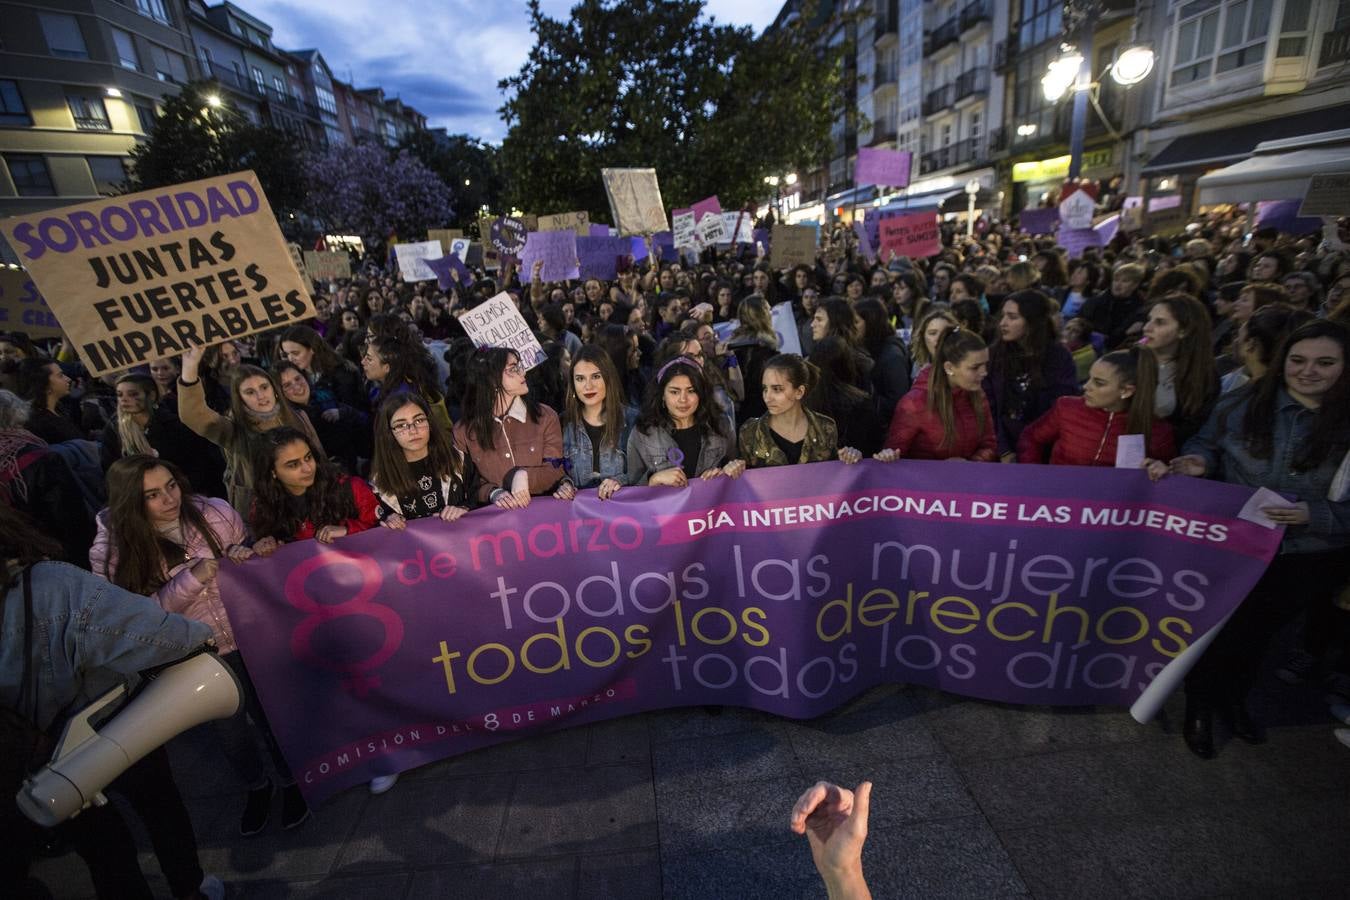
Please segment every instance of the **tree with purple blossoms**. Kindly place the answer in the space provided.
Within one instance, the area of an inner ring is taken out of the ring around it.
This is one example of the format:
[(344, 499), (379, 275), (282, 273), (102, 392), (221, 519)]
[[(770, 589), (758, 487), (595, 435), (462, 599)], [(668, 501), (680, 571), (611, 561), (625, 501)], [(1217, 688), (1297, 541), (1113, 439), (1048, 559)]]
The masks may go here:
[(358, 145), (333, 147), (312, 156), (307, 165), (309, 211), (322, 221), (328, 231), (359, 235), (368, 245), (378, 245), (394, 234), (404, 240), (423, 240), (428, 228), (443, 227), (452, 220), (453, 208), (451, 191), (443, 181), (414, 155), (404, 150), (393, 153), (376, 143), (363, 143)]

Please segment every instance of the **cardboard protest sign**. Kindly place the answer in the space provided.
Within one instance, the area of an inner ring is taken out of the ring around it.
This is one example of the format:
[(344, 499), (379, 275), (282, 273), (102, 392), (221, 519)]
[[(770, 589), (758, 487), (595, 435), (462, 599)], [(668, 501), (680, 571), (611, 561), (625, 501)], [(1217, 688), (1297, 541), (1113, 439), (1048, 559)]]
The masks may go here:
[(455, 239), (463, 237), (463, 231), (459, 229), (429, 229), (427, 233), (427, 239), (439, 241), (447, 254), (449, 250), (450, 243)]
[(28, 273), (21, 268), (3, 267), (0, 271), (0, 330), (26, 333), (33, 338), (59, 337), (61, 332), (59, 323)]
[(880, 247), (895, 255), (914, 258), (930, 256), (940, 252), (941, 244), (937, 216), (934, 212), (929, 211), (879, 219)]
[(1064, 228), (1073, 229), (1091, 229), (1093, 216), (1095, 209), (1095, 200), (1086, 190), (1076, 190), (1065, 198), (1059, 205), (1059, 218)]
[(584, 278), (614, 279), (617, 275), (619, 258), (632, 256), (631, 237), (577, 237), (577, 255), (580, 262), (580, 276)]
[(815, 261), (816, 238), (814, 230), (807, 226), (775, 224), (772, 229), (771, 265), (775, 268), (788, 268), (800, 264), (813, 265)]
[(1350, 215), (1350, 173), (1341, 172), (1313, 175), (1310, 180), (1298, 212), (1298, 217), (1336, 217)]
[(301, 247), (295, 242), (288, 242), (286, 246), (296, 267), (298, 272), (305, 277), (308, 273), (303, 258), (303, 252)]
[(351, 277), (350, 258), (346, 252), (312, 251), (304, 251), (305, 268), (310, 278), (320, 281), (332, 281)]
[(1163, 236), (1179, 232), (1183, 229), (1189, 216), (1180, 193), (1149, 198), (1144, 230), (1148, 235)]
[(655, 169), (628, 169), (604, 168), (602, 174), (612, 214), (620, 235), (636, 235), (651, 234), (665, 230), (668, 225)]
[(891, 186), (904, 187), (909, 185), (912, 162), (911, 152), (899, 151), (882, 148), (859, 148), (856, 162), (854, 183), (860, 185), (870, 184), (880, 186)]
[(431, 280), (437, 276), (426, 264), (424, 260), (438, 258), (445, 254), (439, 240), (400, 244), (396, 245), (396, 258), (404, 282), (413, 282)]
[(1059, 222), (1060, 214), (1058, 208), (1048, 207), (1025, 209), (1018, 213), (1019, 229), (1029, 234), (1051, 234), (1055, 232)]
[(544, 357), (541, 346), (521, 315), (514, 302), (508, 294), (503, 292), (460, 316), (459, 320), (468, 335), (477, 347), (508, 347), (516, 351), (524, 368), (528, 369), (539, 363)]
[(498, 217), (491, 222), (488, 230), (486, 239), (499, 254), (510, 256), (517, 256), (525, 245), (528, 232), (525, 222), (521, 218), (509, 217)]
[(537, 222), (537, 230), (541, 232), (572, 230), (579, 237), (589, 236), (590, 232), (589, 213), (585, 211), (577, 211), (559, 214), (539, 216)]
[(672, 230), (674, 246), (679, 248), (696, 246), (696, 221), (695, 212), (691, 209), (678, 209), (672, 211)]
[(533, 270), (536, 262), (543, 262), (540, 277), (545, 282), (561, 281), (580, 277), (577, 256), (577, 237), (574, 231), (530, 232), (521, 254), (521, 279), (527, 282), (533, 281)]
[(1102, 234), (1093, 228), (1075, 229), (1061, 227), (1056, 236), (1056, 242), (1066, 250), (1070, 259), (1076, 259), (1082, 257), (1084, 249), (1091, 247), (1100, 247), (1104, 245)]
[(179, 353), (192, 346), (217, 343), (313, 317), (308, 284), (297, 269), (256, 176), (250, 171), (4, 219), (0, 228), (76, 346), (85, 365), (97, 376)]

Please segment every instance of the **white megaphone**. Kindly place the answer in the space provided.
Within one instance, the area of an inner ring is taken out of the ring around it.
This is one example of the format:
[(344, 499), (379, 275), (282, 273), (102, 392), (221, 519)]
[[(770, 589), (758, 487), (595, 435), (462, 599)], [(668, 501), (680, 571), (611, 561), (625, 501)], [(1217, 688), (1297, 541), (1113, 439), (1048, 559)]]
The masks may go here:
[(107, 802), (101, 791), (130, 766), (178, 734), (205, 721), (232, 716), (238, 711), (242, 695), (234, 673), (212, 652), (203, 651), (161, 669), (137, 690), (130, 701), (96, 730), (90, 720), (125, 693), (125, 686), (115, 688), (69, 718), (50, 763), (26, 779), (16, 798), (20, 810), (31, 820), (44, 827), (55, 827), (91, 804), (102, 805)]

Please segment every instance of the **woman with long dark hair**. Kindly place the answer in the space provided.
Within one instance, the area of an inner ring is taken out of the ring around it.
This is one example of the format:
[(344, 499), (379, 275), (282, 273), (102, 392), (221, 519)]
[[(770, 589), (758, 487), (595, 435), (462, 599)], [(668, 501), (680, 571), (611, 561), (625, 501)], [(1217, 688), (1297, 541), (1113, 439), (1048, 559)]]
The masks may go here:
[(425, 346), (418, 340), (401, 337), (397, 332), (385, 331), (372, 336), (367, 344), (361, 361), (364, 372), (372, 387), (371, 394), (372, 408), (378, 408), (389, 396), (400, 393), (415, 392), (425, 400), (441, 426), (448, 431), (452, 426), (442, 392), (437, 383), (439, 373)]
[(764, 368), (762, 378), (766, 415), (742, 424), (739, 435), (740, 456), (750, 468), (792, 465), (838, 459), (848, 464), (857, 463), (862, 457), (861, 452), (851, 447), (839, 447), (837, 428), (833, 419), (809, 410), (803, 402), (820, 377), (814, 365), (795, 354), (780, 354), (771, 358)]
[(389, 397), (378, 411), (370, 485), (380, 502), (379, 515), (381, 526), (396, 529), (404, 529), (408, 520), (436, 517), (452, 523), (478, 504), (476, 499), (478, 475), (472, 461), (453, 445), (450, 434), (443, 430), (433, 417), (430, 406), (418, 395), (409, 393)]
[(584, 345), (573, 358), (563, 417), (563, 442), (565, 454), (570, 463), (570, 476), (577, 488), (597, 488), (600, 500), (608, 499), (628, 483), (626, 449), (636, 414), (625, 404), (622, 384), (608, 352), (594, 345)]
[(19, 361), (16, 379), (16, 392), (31, 404), (32, 411), (28, 423), (28, 430), (50, 444), (86, 438), (74, 416), (69, 399), (73, 383), (57, 362), (45, 357), (30, 357)]
[(1187, 677), (1184, 741), (1194, 754), (1207, 759), (1215, 755), (1211, 716), (1217, 710), (1227, 719), (1235, 736), (1251, 744), (1265, 741), (1265, 729), (1253, 719), (1246, 705), (1271, 639), (1301, 611), (1306, 615), (1303, 651), (1281, 669), (1280, 677), (1293, 682), (1323, 673), (1335, 642), (1344, 640), (1347, 613), (1333, 605), (1333, 597), (1350, 579), (1350, 499), (1333, 499), (1330, 488), (1350, 445), (1350, 375), (1345, 364), (1350, 355), (1350, 329), (1336, 322), (1315, 321), (1296, 328), (1284, 341), (1268, 374), (1247, 388), (1222, 397), (1199, 432), (1183, 446), (1183, 454), (1168, 463), (1150, 462), (1149, 473), (1155, 480), (1169, 473), (1211, 478), (1278, 493), (1285, 499), (1260, 511), (1274, 526), (1285, 528), (1280, 549), (1261, 578)]
[(1049, 411), (1023, 430), (1018, 444), (1018, 461), (1024, 463), (1046, 463), (1061, 465), (1115, 466), (1120, 438), (1125, 435), (1145, 436), (1145, 453), (1147, 457), (1169, 461), (1176, 453), (1170, 424), (1154, 414), (1154, 396), (1158, 375), (1158, 365), (1151, 351), (1145, 347), (1136, 346), (1107, 354), (1093, 363), (1082, 396), (1060, 397)]
[(1155, 413), (1171, 422), (1179, 444), (1184, 444), (1206, 420), (1219, 392), (1208, 312), (1201, 302), (1185, 294), (1173, 294), (1153, 303), (1148, 310), (1141, 342), (1153, 351), (1159, 363), (1158, 389), (1155, 395)]
[(810, 356), (810, 362), (816, 367), (818, 378), (815, 385), (805, 398), (806, 406), (815, 412), (831, 418), (838, 427), (840, 445), (858, 448), (865, 455), (870, 455), (880, 448), (883, 435), (883, 426), (878, 418), (871, 395), (857, 387), (858, 375), (856, 364), (858, 354), (855, 348), (838, 335), (829, 335), (819, 341)]
[(137, 453), (114, 461), (108, 472), (109, 506), (98, 515), (98, 534), (90, 554), (94, 573), (132, 592), (149, 596), (167, 610), (210, 625), (221, 659), (236, 673), (245, 699), (237, 716), (213, 722), (218, 745), (249, 791), (239, 826), (243, 836), (262, 832), (269, 817), (275, 790), (253, 737), (255, 732), (262, 737), (282, 785), (285, 828), (293, 828), (309, 816), (308, 810), (258, 702), (257, 695), (236, 644), (226, 605), (220, 595), (216, 574), (223, 559), (236, 564), (253, 556), (243, 519), (224, 500), (195, 495), (182, 470), (171, 461)]
[(998, 325), (998, 337), (990, 351), (989, 371), (986, 387), (995, 421), (998, 451), (1004, 461), (1013, 462), (1022, 429), (1049, 410), (1058, 397), (1078, 394), (1076, 367), (1072, 355), (1057, 341), (1051, 298), (1038, 290), (1024, 290), (1012, 294), (1004, 301)]
[(987, 346), (979, 335), (966, 329), (956, 328), (944, 332), (938, 342), (934, 363), (928, 370), (928, 377), (918, 382), (897, 406), (882, 450), (873, 459), (887, 463), (901, 458), (924, 459), (962, 459), (985, 462), (996, 460), (995, 423), (982, 385), (988, 371), (989, 353)]
[(626, 457), (629, 483), (684, 487), (693, 478), (710, 479), (722, 475), (737, 478), (745, 470), (745, 461), (730, 458), (731, 443), (723, 418), (712, 402), (712, 390), (699, 362), (687, 357), (676, 357), (662, 365), (646, 395), (635, 429), (630, 436)]
[(254, 457), (268, 431), (284, 427), (301, 431), (320, 449), (321, 444), (306, 414), (287, 403), (274, 377), (264, 370), (248, 365), (237, 366), (230, 388), (230, 411), (228, 415), (217, 413), (207, 405), (204, 390), (198, 374), (204, 353), (204, 348), (194, 347), (183, 354), (178, 391), (178, 411), (181, 421), (190, 429), (220, 447), (226, 459), (226, 487), (230, 504), (242, 514), (252, 507)]
[(840, 297), (830, 297), (820, 303), (811, 323), (811, 331), (813, 339), (817, 345), (831, 336), (846, 343), (854, 358), (853, 367), (856, 373), (851, 383), (860, 390), (867, 391), (871, 388), (871, 372), (875, 362), (862, 348), (860, 339), (862, 331), (861, 323), (852, 303)]
[(866, 298), (856, 304), (855, 311), (862, 324), (861, 345), (875, 363), (871, 373), (871, 387), (879, 420), (889, 423), (896, 405), (912, 386), (911, 361), (909, 354), (892, 323), (890, 315), (882, 301), (876, 298)]
[(365, 480), (344, 474), (324, 458), (321, 448), (305, 433), (291, 427), (281, 427), (266, 433), (255, 460), (254, 477), (255, 492), (249, 521), (257, 538), (252, 549), (261, 556), (268, 556), (284, 543), (313, 539), (326, 543), (376, 526), (378, 502)]
[(312, 392), (328, 421), (334, 424), (338, 419), (338, 402), (361, 411), (368, 409), (368, 398), (362, 389), (361, 374), (356, 367), (333, 350), (317, 332), (307, 326), (296, 325), (288, 328), (281, 335), (278, 347), (280, 357), (298, 367), (310, 381)]
[(370, 415), (338, 400), (329, 393), (322, 402), (305, 372), (291, 361), (281, 361), (275, 368), (273, 373), (279, 384), (284, 397), (295, 409), (305, 411), (326, 453), (348, 473), (357, 474), (360, 460), (370, 458), (372, 454), (372, 435)]
[(575, 489), (565, 472), (561, 425), (556, 412), (529, 395), (527, 379), (516, 350), (498, 347), (477, 348), (468, 363), (461, 421), (453, 427), (455, 446), (463, 448), (481, 475), (477, 499), (506, 509), (527, 507), (531, 497), (547, 494), (570, 500)]

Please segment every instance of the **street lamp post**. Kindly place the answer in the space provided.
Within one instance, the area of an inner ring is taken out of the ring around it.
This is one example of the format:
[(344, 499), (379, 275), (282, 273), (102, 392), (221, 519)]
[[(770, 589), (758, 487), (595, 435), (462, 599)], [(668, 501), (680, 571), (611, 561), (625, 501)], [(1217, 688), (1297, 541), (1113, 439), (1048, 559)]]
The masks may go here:
[(968, 209), (967, 232), (967, 237), (973, 237), (974, 233), (974, 223), (976, 203), (976, 198), (981, 186), (977, 179), (970, 179), (965, 186), (965, 190), (968, 196)]
[(764, 182), (774, 188), (774, 208), (777, 222), (782, 220), (781, 201), (781, 186), (786, 185), (790, 187), (797, 183), (798, 177), (795, 172), (790, 172), (783, 176), (772, 175), (764, 177)]

